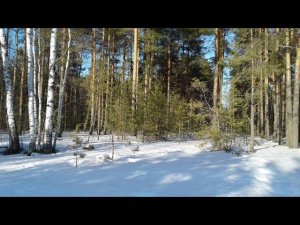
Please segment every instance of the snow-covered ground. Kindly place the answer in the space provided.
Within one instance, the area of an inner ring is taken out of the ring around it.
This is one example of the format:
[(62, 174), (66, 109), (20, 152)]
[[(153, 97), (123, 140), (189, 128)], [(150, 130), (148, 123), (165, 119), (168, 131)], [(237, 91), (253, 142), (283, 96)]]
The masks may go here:
[[(86, 154), (85, 158), (78, 158), (79, 167), (75, 168), (75, 157), (73, 153), (77, 150), (72, 147), (75, 134), (64, 133), (62, 140), (58, 141), (57, 147), (60, 152), (50, 155), (35, 154), (31, 157), (21, 154), (5, 156), (0, 155), (0, 196), (300, 196), (300, 149), (289, 150), (287, 147), (279, 146), (272, 142), (266, 142), (254, 148), (258, 151), (252, 154), (244, 154), (238, 157), (229, 153), (204, 151), (209, 144), (204, 145), (200, 148), (201, 141), (173, 142), (139, 143), (133, 137), (129, 146), (127, 141), (122, 142), (115, 139), (115, 160), (111, 161), (103, 159), (109, 152), (111, 146), (110, 141), (111, 136), (101, 136), (99, 142), (96, 137), (92, 138), (90, 144), (94, 145), (95, 149), (90, 151), (79, 149)], [(0, 146), (6, 145), (4, 141), (8, 137), (1, 135)], [(24, 147), (28, 142), (28, 136), (21, 137)], [(131, 149), (138, 145), (140, 150), (134, 154)], [(85, 134), (80, 134), (84, 141), (88, 138)]]

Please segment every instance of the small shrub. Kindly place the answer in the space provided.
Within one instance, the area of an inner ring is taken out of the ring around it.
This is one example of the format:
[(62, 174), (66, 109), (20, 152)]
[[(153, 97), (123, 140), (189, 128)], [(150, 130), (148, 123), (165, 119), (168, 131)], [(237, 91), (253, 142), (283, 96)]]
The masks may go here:
[(137, 147), (132, 148), (133, 153), (136, 154), (134, 153), (139, 151), (139, 146), (135, 146)]
[(77, 137), (71, 141), (75, 142), (76, 145), (80, 145), (84, 142), (83, 141), (81, 138)]

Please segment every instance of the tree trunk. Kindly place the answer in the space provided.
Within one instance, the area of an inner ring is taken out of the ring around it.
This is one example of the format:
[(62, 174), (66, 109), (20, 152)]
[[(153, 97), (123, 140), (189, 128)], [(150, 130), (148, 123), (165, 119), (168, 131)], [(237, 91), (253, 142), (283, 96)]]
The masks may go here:
[(110, 29), (108, 32), (107, 49), (107, 63), (106, 80), (106, 85), (105, 102), (104, 120), (104, 133), (105, 135), (107, 131), (108, 109), (109, 91), (110, 81), (109, 77), (110, 73)]
[(90, 123), (91, 121), (89, 133), (91, 136), (93, 133), (95, 122), (95, 102), (96, 104), (95, 97), (95, 90), (96, 92), (95, 83), (95, 78), (96, 60), (96, 28), (93, 28), (93, 42), (92, 59), (92, 73), (90, 89), (91, 93), (91, 102), (90, 100), (91, 108), (91, 118)]
[(300, 78), (300, 35), (299, 30), (297, 34), (296, 32), (297, 42), (297, 50), (295, 68), (295, 78), (294, 85), (293, 104), (293, 108), (292, 127), (291, 144), (290, 148), (298, 148), (299, 138), (299, 98)]
[[(66, 60), (65, 51), (67, 50), (68, 52), (67, 46), (66, 48), (67, 43), (66, 42), (68, 41), (67, 36), (67, 28), (62, 28), (63, 38), (60, 51), (61, 53), (60, 68), (59, 75), (60, 79), (59, 86), (59, 98), (58, 96), (59, 102), (57, 111), (61, 110), (59, 109), (60, 105), (63, 105), (63, 102), (60, 102), (61, 93), (62, 89), (61, 89), (63, 85), (65, 72)], [(53, 147), (56, 137), (61, 137), (62, 135), (62, 129), (57, 130), (56, 128), (54, 143), (53, 141)], [(57, 129), (57, 126), (56, 127)], [(59, 133), (56, 133), (57, 132)]]
[(125, 83), (126, 64), (126, 46), (124, 43), (123, 50), (122, 68), (121, 86), (120, 102), (121, 106), (121, 125), (122, 139), (122, 141), (124, 137), (125, 125), (125, 105), (124, 100), (121, 100), (121, 98), (125, 92), (126, 91), (125, 88), (126, 88)]
[(269, 29), (265, 28), (265, 75), (265, 97), (265, 138), (266, 136), (267, 140), (270, 140), (270, 124), (269, 107), (269, 71), (267, 67), (269, 62), (268, 49), (268, 30)]
[(222, 104), (223, 104), (222, 100), (223, 84), (223, 76), (224, 60), (225, 42), (225, 32), (224, 28), (220, 28), (219, 41), (220, 46), (219, 49), (219, 55), (220, 59), (219, 60), (221, 63), (218, 64), (219, 68), (218, 72), (219, 72), (218, 78), (219, 82), (218, 87), (219, 88), (218, 92), (219, 106), (221, 110), (222, 108)]
[(136, 112), (136, 102), (137, 92), (138, 74), (138, 28), (134, 28), (134, 61), (133, 66), (132, 83), (132, 112), (134, 116)]
[(39, 121), (38, 120), (38, 94), (37, 89), (38, 79), (37, 77), (39, 76), (38, 71), (38, 67), (36, 53), (35, 48), (36, 32), (36, 28), (34, 28), (33, 31), (32, 47), (33, 61), (33, 87), (34, 111), (35, 130), (35, 138), (38, 132), (38, 129), (37, 129)]
[[(278, 76), (279, 78), (278, 72), (274, 72), (273, 70), (272, 79), (274, 88), (272, 101), (273, 101), (273, 113), (274, 117), (273, 124), (273, 140), (276, 142), (278, 142), (278, 132), (279, 124), (278, 126), (279, 118), (279, 111), (278, 113), (279, 107), (278, 108), (279, 100), (279, 83)], [(276, 67), (278, 63), (278, 62), (277, 58), (278, 54), (279, 43), (278, 36), (277, 28), (276, 27), (276, 31), (275, 49), (275, 58), (274, 63)]]
[[(23, 99), (24, 87), (24, 83), (26, 71), (27, 60), (26, 53), (27, 52), (26, 45), (26, 38), (24, 38), (23, 46), (24, 46), (23, 63), (22, 71), (21, 76), (20, 92), (19, 109), (19, 118), (18, 122), (19, 126), (19, 133), (22, 134), (23, 128), (23, 122), (22, 124), (23, 118)], [(26, 29), (24, 29), (24, 33), (26, 33)]]
[(153, 72), (153, 68), (154, 54), (152, 51), (150, 54), (150, 63), (149, 68), (150, 66), (149, 71), (149, 80), (148, 89), (148, 93), (150, 93), (152, 89), (152, 84)]
[(167, 101), (168, 109), (167, 113), (168, 111), (168, 115), (167, 118), (169, 123), (170, 104), (170, 95), (171, 79), (172, 68), (171, 59), (171, 53), (172, 37), (170, 33), (168, 46), (167, 50), (168, 58), (168, 71), (167, 88)]
[(98, 109), (97, 122), (97, 126), (98, 139), (99, 141), (100, 130), (102, 125), (102, 121), (103, 101), (103, 87), (104, 83), (103, 82), (104, 72), (103, 67), (104, 69), (104, 59), (105, 61), (104, 53), (104, 49), (105, 33), (105, 28), (103, 28), (102, 37), (102, 42), (101, 55), (99, 72), (98, 83), (98, 90), (99, 88), (98, 97)]
[[(71, 31), (69, 27), (68, 30), (68, 35), (67, 54), (66, 63), (65, 65), (64, 74), (60, 74), (63, 78), (63, 80), (60, 86), (59, 93), (59, 100), (58, 109), (57, 122), (55, 136), (53, 144), (53, 149), (55, 152), (56, 146), (56, 142), (59, 132), (61, 136), (61, 131), (60, 133), (61, 128), (62, 112), (63, 107), (65, 90), (68, 74), (68, 69), (69, 65), (71, 40)], [(76, 94), (76, 92), (74, 93)], [(76, 97), (76, 95), (74, 96)]]
[(27, 79), (28, 99), (28, 108), (29, 122), (30, 134), (29, 153), (30, 153), (36, 149), (35, 143), (36, 141), (36, 126), (35, 122), (34, 105), (35, 101), (34, 100), (34, 65), (33, 52), (32, 43), (33, 45), (32, 36), (32, 28), (26, 28), (26, 34), (27, 54), (27, 63), (28, 61), (27, 72), (28, 76)]
[(8, 154), (13, 154), (18, 153), (21, 151), (18, 134), (16, 126), (14, 113), (13, 104), (13, 100), (12, 85), (11, 78), (9, 72), (9, 63), (8, 50), (7, 52), (8, 47), (6, 39), (5, 40), (4, 29), (0, 27), (0, 48), (2, 57), (3, 69), (4, 80), (5, 84), (6, 102), (6, 107), (7, 119), (9, 131), (10, 144)]
[[(262, 42), (259, 48), (259, 52), (260, 68), (260, 133), (261, 137), (265, 137), (265, 128), (264, 111), (264, 92), (263, 75), (263, 71), (262, 64), (263, 64), (262, 51), (263, 47)], [(262, 41), (262, 28), (260, 28), (259, 31), (260, 38)]]
[(41, 146), (42, 124), (42, 112), (43, 90), (43, 85), (44, 69), (44, 65), (45, 59), (44, 61), (45, 56), (45, 52), (44, 54), (45, 49), (45, 45), (43, 43), (43, 47), (42, 49), (41, 42), (41, 29), (39, 28), (37, 33), (38, 37), (38, 55), (39, 53), (38, 62), (38, 71), (39, 69), (38, 78), (38, 121), (39, 121), (38, 126), (37, 143), (37, 147), (39, 151), (41, 150)]
[[(283, 73), (282, 76), (282, 92), (285, 92), (285, 93), (283, 93), (282, 102), (282, 138), (285, 137), (286, 137), (286, 78), (286, 73)], [(287, 138), (286, 140), (286, 145), (287, 143)]]
[(53, 112), (54, 92), (55, 72), (55, 67), (54, 69), (56, 58), (56, 44), (57, 28), (52, 28), (51, 32), (50, 47), (49, 69), (48, 89), (47, 92), (47, 102), (46, 113), (45, 124), (44, 133), (45, 131), (44, 142), (43, 151), (46, 153), (53, 153), (52, 144), (53, 121)]
[(291, 77), (291, 68), (290, 49), (290, 29), (288, 28), (286, 28), (286, 138), (287, 146), (290, 147), (291, 147), (291, 138), (293, 134), (292, 133), (292, 95), (291, 84), (292, 86)]
[(219, 60), (220, 54), (219, 56), (220, 42), (220, 37), (219, 39), (220, 33), (219, 28), (215, 28), (215, 69), (214, 73), (213, 92), (213, 116), (212, 125), (215, 126), (216, 126), (217, 114), (218, 106), (217, 108), (218, 100), (219, 81), (219, 67), (218, 62), (219, 64)]
[[(148, 87), (149, 71), (149, 60), (150, 62), (149, 57), (150, 59), (148, 49), (150, 45), (149, 39), (145, 44), (145, 60), (144, 58), (145, 64), (145, 70), (144, 75), (145, 73), (144, 82), (144, 86), (145, 102), (146, 100), (146, 99), (148, 91)], [(123, 59), (125, 60), (125, 55), (124, 53)], [(147, 27), (145, 30), (146, 33), (147, 29)], [(147, 48), (147, 52), (146, 50)]]
[(17, 74), (18, 66), (18, 62), (19, 44), (18, 45), (19, 41), (18, 37), (19, 35), (19, 28), (16, 28), (15, 43), (16, 47), (16, 51), (15, 60), (13, 74), (13, 90), (14, 96), (16, 92), (15, 93), (16, 82)]
[(110, 73), (109, 77), (110, 81), (110, 88), (109, 101), (109, 105), (108, 110), (110, 116), (111, 113), (111, 106), (113, 102), (113, 89), (114, 75), (115, 71), (114, 73), (115, 67), (115, 37), (113, 33), (112, 38), (112, 56), (111, 69), (109, 75)]
[(251, 116), (250, 120), (251, 132), (251, 136), (249, 150), (251, 152), (255, 151), (254, 150), (254, 137), (255, 133), (254, 118), (254, 91), (255, 83), (254, 66), (254, 48), (253, 41), (254, 43), (253, 36), (253, 29), (250, 30), (251, 34), (251, 47), (252, 51), (251, 68), (252, 68), (251, 75)]
[(44, 51), (45, 49), (43, 44), (43, 50), (40, 48), (42, 48), (41, 43), (41, 30), (39, 27), (36, 34), (37, 35), (38, 47), (38, 71), (38, 75), (37, 79), (38, 79), (37, 85), (38, 91), (38, 120), (39, 122), (37, 128), (37, 148), (39, 152), (41, 149), (41, 144), (42, 126), (42, 113), (43, 89), (43, 71), (44, 63), (43, 65), (44, 59), (43, 61), (44, 55)]
[[(276, 74), (275, 76), (276, 82), (276, 108), (277, 106), (276, 113), (279, 115), (277, 115), (275, 120), (274, 127), (276, 127), (276, 138), (279, 145), (281, 145), (282, 141), (282, 93), (282, 85), (281, 76), (280, 74)], [(279, 49), (279, 41), (280, 29), (278, 28), (276, 28), (276, 45), (275, 50), (276, 56), (275, 61), (277, 65), (279, 62), (279, 57), (278, 53)]]

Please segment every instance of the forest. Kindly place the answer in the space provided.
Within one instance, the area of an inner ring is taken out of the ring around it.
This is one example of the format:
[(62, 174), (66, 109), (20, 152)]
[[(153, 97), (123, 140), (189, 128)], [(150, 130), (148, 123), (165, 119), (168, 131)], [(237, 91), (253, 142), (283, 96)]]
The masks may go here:
[(173, 137), (184, 137), (191, 136), (213, 139), (215, 151), (230, 148), (230, 142), (234, 137), (243, 135), (249, 137), (249, 152), (253, 151), (256, 135), (292, 148), (298, 148), (299, 136), (299, 84), (300, 48), (299, 29), (287, 28), (123, 28), (7, 28), (0, 29), (1, 52), (1, 68), (0, 100), (1, 114), (0, 127), (2, 131), (9, 133), (9, 145), (4, 154), (21, 153), (19, 135), (28, 130), (30, 134), (29, 153), (35, 151), (46, 153), (55, 153), (57, 139), (67, 130), (87, 131), (91, 135), (113, 134), (122, 138), (128, 135), (134, 135), (145, 141), (169, 139)]
[(299, 109), (300, 67), (300, 29), (296, 28), (106, 28), (0, 28), (0, 179), (5, 179), (0, 184), (0, 196), (287, 196), (300, 195)]

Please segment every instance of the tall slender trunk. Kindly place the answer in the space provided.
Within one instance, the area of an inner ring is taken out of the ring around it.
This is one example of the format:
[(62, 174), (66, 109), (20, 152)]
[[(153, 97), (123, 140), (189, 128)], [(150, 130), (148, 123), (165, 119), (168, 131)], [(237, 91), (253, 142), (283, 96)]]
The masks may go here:
[(5, 85), (6, 101), (6, 105), (7, 121), (9, 129), (10, 147), (9, 152), (6, 153), (11, 154), (18, 153), (21, 151), (18, 134), (16, 126), (14, 113), (13, 102), (12, 84), (9, 72), (9, 63), (8, 50), (7, 52), (8, 47), (6, 39), (5, 40), (4, 29), (0, 27), (0, 47), (2, 58), (3, 68), (3, 72)]
[[(145, 69), (144, 76), (145, 74), (144, 79), (144, 90), (145, 100), (146, 102), (146, 98), (148, 91), (148, 87), (149, 71), (149, 60), (150, 62), (149, 58), (150, 58), (149, 50), (148, 50), (150, 46), (150, 42), (149, 40), (145, 42), (145, 46), (144, 57), (145, 64), (144, 71)], [(148, 29), (147, 27), (145, 30), (145, 33), (147, 33)]]
[(221, 110), (222, 108), (222, 103), (223, 81), (223, 77), (224, 59), (225, 41), (225, 32), (224, 28), (220, 28), (219, 31), (220, 32), (219, 37), (219, 59), (220, 63), (217, 65), (219, 66), (218, 73), (219, 71), (218, 78), (218, 92), (219, 106)]
[(267, 67), (269, 62), (268, 49), (268, 28), (265, 28), (265, 66), (265, 87), (265, 125), (265, 136), (269, 141), (270, 137), (270, 124), (269, 107), (269, 71)]
[(36, 53), (35, 48), (36, 32), (36, 28), (33, 28), (32, 45), (31, 44), (32, 49), (33, 61), (33, 103), (34, 113), (35, 135), (35, 139), (38, 132), (37, 128), (38, 126), (39, 121), (38, 120), (38, 100), (37, 85), (38, 81), (37, 77), (39, 76), (38, 71), (38, 67)]
[[(276, 128), (276, 138), (278, 142), (279, 145), (281, 145), (282, 141), (282, 93), (282, 85), (281, 76), (280, 74), (276, 74), (275, 76), (276, 82), (276, 105), (277, 109), (276, 110), (276, 114), (278, 114), (276, 117), (274, 125)], [(276, 43), (275, 50), (276, 56), (275, 61), (277, 65), (279, 61), (279, 54), (278, 56), (279, 48), (279, 41), (280, 29), (278, 28), (276, 28)]]
[(167, 47), (168, 63), (168, 70), (167, 75), (168, 73), (167, 84), (167, 101), (168, 109), (167, 113), (168, 111), (168, 115), (167, 117), (169, 122), (169, 118), (170, 102), (170, 96), (171, 80), (172, 67), (171, 60), (171, 53), (172, 37), (170, 33), (168, 47)]
[(290, 29), (288, 28), (286, 28), (286, 140), (288, 147), (291, 147), (291, 136), (293, 135), (292, 132), (292, 89), (291, 84), (292, 86), (291, 77), (291, 68), (290, 49)]
[[(260, 71), (260, 134), (263, 138), (265, 135), (265, 128), (264, 111), (264, 97), (263, 99), (264, 93), (263, 75), (263, 70), (262, 66), (263, 62), (262, 53), (263, 46), (261, 42), (259, 49), (259, 53)], [(262, 28), (260, 28), (259, 31), (260, 40), (262, 40)]]
[(55, 67), (54, 69), (56, 58), (56, 46), (57, 28), (52, 28), (51, 32), (50, 47), (49, 69), (48, 89), (47, 92), (47, 104), (46, 111), (45, 126), (44, 130), (45, 134), (44, 139), (44, 144), (43, 149), (45, 153), (53, 153), (52, 144), (53, 121), (53, 111), (54, 93), (55, 73)]
[(44, 50), (45, 52), (45, 46), (43, 43), (43, 47), (42, 49), (41, 42), (41, 30), (42, 29), (38, 28), (37, 36), (38, 40), (38, 56), (39, 54), (38, 61), (38, 71), (39, 69), (38, 78), (38, 121), (39, 121), (38, 126), (37, 145), (38, 150), (41, 150), (41, 146), (42, 124), (42, 109), (43, 93), (43, 89), (44, 65), (45, 60), (44, 59), (45, 55)]
[(293, 99), (293, 108), (292, 127), (291, 144), (291, 148), (298, 148), (299, 140), (299, 98), (300, 78), (300, 35), (299, 30), (297, 34), (296, 32), (297, 42), (297, 51), (296, 55), (295, 72), (294, 90)]
[(27, 54), (27, 63), (28, 61), (27, 72), (28, 76), (27, 78), (28, 98), (28, 108), (29, 122), (30, 134), (29, 153), (36, 150), (36, 145), (35, 147), (36, 138), (36, 129), (34, 109), (34, 102), (35, 104), (34, 97), (34, 63), (33, 52), (32, 43), (33, 45), (32, 36), (32, 28), (26, 28), (26, 34)]
[(105, 32), (105, 28), (103, 28), (102, 35), (102, 41), (101, 56), (99, 68), (98, 85), (99, 92), (98, 93), (98, 108), (97, 123), (97, 127), (98, 139), (99, 141), (100, 130), (102, 125), (102, 121), (103, 117), (102, 118), (103, 104), (103, 88), (104, 82), (103, 84), (104, 70), (103, 72), (104, 65), (104, 61), (105, 59), (104, 54), (104, 50)]
[(254, 150), (254, 137), (255, 133), (254, 116), (254, 91), (255, 83), (254, 66), (254, 46), (253, 41), (254, 43), (253, 36), (253, 29), (250, 30), (251, 34), (251, 48), (252, 52), (251, 67), (251, 116), (250, 120), (251, 132), (251, 136), (249, 150), (251, 152), (255, 151)]
[[(285, 92), (285, 93), (283, 93), (282, 102), (282, 138), (285, 137), (286, 137), (286, 79), (286, 73), (283, 73), (282, 76), (282, 90), (283, 90), (282, 92)], [(287, 143), (287, 138), (286, 140), (286, 145)]]
[(123, 49), (123, 53), (122, 68), (121, 85), (121, 92), (119, 101), (121, 105), (121, 125), (122, 139), (122, 141), (124, 137), (125, 125), (125, 105), (124, 100), (121, 100), (121, 98), (125, 92), (125, 82), (126, 64), (126, 46), (124, 43)]
[[(66, 62), (66, 58), (65, 54), (66, 48), (68, 52), (68, 50), (66, 46), (67, 44), (66, 42), (68, 41), (67, 36), (67, 28), (64, 28), (62, 29), (63, 37), (61, 48), (60, 50), (61, 54), (60, 66), (59, 73), (60, 80), (59, 85), (59, 97), (58, 112), (59, 110), (59, 106), (63, 104), (63, 100), (61, 103), (60, 100), (62, 93), (61, 93), (64, 80), (65, 70)], [(59, 133), (57, 133), (55, 132), (57, 136), (57, 137), (61, 137), (62, 133), (62, 129), (60, 129), (56, 131)], [(54, 142), (56, 141), (54, 138), (53, 146), (54, 146)], [(56, 127), (57, 129), (57, 126)]]
[(213, 92), (213, 116), (212, 125), (215, 126), (216, 126), (218, 110), (218, 100), (219, 82), (219, 72), (220, 66), (219, 68), (220, 50), (220, 30), (219, 28), (215, 28), (215, 69), (214, 73)]
[(109, 91), (110, 81), (109, 77), (110, 73), (110, 36), (111, 38), (110, 30), (108, 31), (107, 48), (107, 63), (106, 80), (106, 86), (105, 99), (105, 103), (104, 120), (104, 134), (106, 134), (107, 130), (108, 110), (108, 106), (109, 102), (108, 103), (109, 97)]
[[(63, 107), (65, 90), (68, 74), (68, 70), (70, 58), (70, 54), (71, 38), (71, 31), (69, 27), (68, 29), (68, 35), (67, 54), (66, 63), (65, 65), (64, 74), (60, 74), (63, 78), (63, 80), (60, 86), (59, 93), (59, 98), (58, 111), (56, 129), (55, 136), (53, 144), (53, 148), (54, 152), (56, 148), (56, 142), (59, 132), (61, 137), (61, 131), (60, 133), (61, 128), (62, 112)], [(75, 93), (75, 99), (76, 97), (76, 92)], [(76, 91), (76, 89), (74, 90)]]
[(152, 84), (153, 72), (153, 68), (154, 54), (152, 51), (150, 54), (150, 63), (149, 68), (150, 66), (149, 71), (149, 80), (148, 89), (148, 93), (150, 93), (152, 89)]
[(278, 107), (277, 113), (278, 111), (278, 144), (280, 145), (282, 144), (283, 130), (283, 111), (282, 113), (283, 108), (282, 93), (282, 82), (280, 76), (278, 79), (278, 93), (277, 97)]
[(139, 88), (138, 90), (139, 82), (139, 57), (140, 53), (139, 44), (139, 28), (137, 31), (137, 37), (136, 56), (135, 60), (136, 72), (136, 80), (135, 97), (135, 107), (136, 109), (134, 110), (137, 110), (138, 104), (138, 92)]
[(138, 28), (134, 28), (134, 59), (133, 66), (132, 83), (132, 112), (134, 116), (136, 112), (136, 102), (137, 92), (138, 74)]
[(109, 102), (109, 106), (108, 110), (110, 116), (111, 113), (111, 106), (113, 102), (113, 86), (114, 78), (115, 62), (115, 38), (113, 33), (112, 38), (112, 60), (111, 64), (110, 79), (109, 77), (110, 81), (110, 87)]
[[(26, 47), (26, 38), (24, 38), (23, 46), (24, 46), (23, 63), (23, 65), (21, 75), (20, 93), (19, 108), (19, 118), (18, 122), (19, 126), (19, 133), (22, 134), (23, 128), (23, 122), (22, 124), (23, 118), (23, 99), (24, 87), (24, 83), (26, 72), (27, 61), (26, 52), (27, 52)], [(26, 29), (24, 29), (24, 34), (26, 33)]]
[(19, 28), (16, 28), (15, 42), (16, 48), (16, 52), (14, 64), (13, 77), (13, 90), (14, 96), (16, 92), (15, 93), (16, 82), (18, 66), (18, 62), (19, 48), (19, 37), (18, 39), (19, 33)]
[(95, 78), (96, 60), (96, 28), (93, 28), (93, 42), (92, 59), (92, 73), (90, 89), (91, 93), (91, 98), (90, 102), (91, 106), (91, 118), (90, 123), (91, 121), (89, 133), (90, 135), (93, 134), (94, 127), (95, 121), (95, 102), (96, 104), (95, 97), (95, 90), (96, 92), (95, 83)]
[[(273, 104), (273, 116), (274, 114), (273, 121), (273, 140), (276, 142), (278, 142), (278, 130), (279, 114), (278, 110), (279, 98), (278, 99), (279, 93), (278, 79), (278, 75), (277, 73), (273, 71), (272, 74), (272, 80), (274, 88), (273, 90), (273, 94), (271, 95)], [(278, 62), (277, 62), (278, 46), (278, 38), (276, 33), (275, 48), (275, 58), (274, 63), (276, 66)]]
[(125, 81), (126, 65), (126, 45), (123, 46), (122, 59), (122, 67), (121, 82), (121, 97), (125, 91), (124, 88), (125, 90), (124, 83), (125, 85)]
[(67, 113), (68, 107), (67, 106), (68, 98), (68, 94), (66, 91), (64, 99), (64, 107), (65, 105), (64, 110), (64, 130), (68, 129), (67, 128)]

